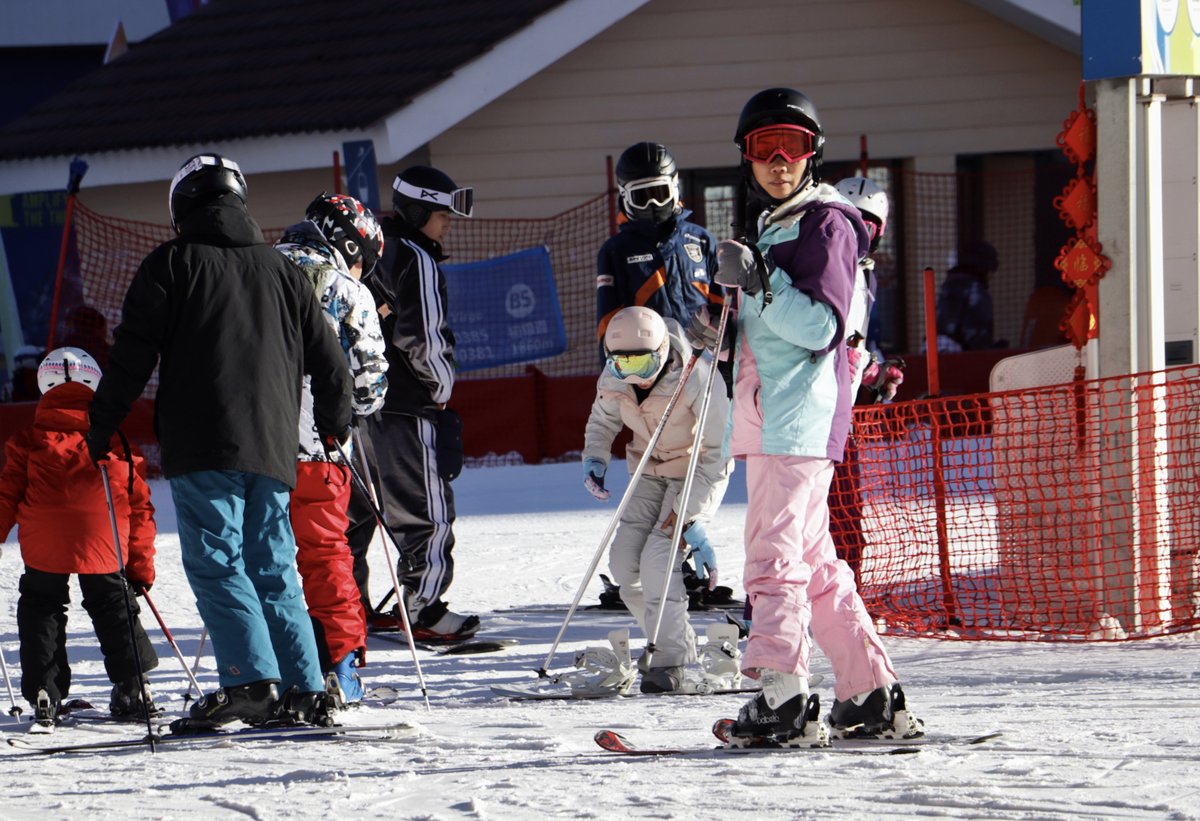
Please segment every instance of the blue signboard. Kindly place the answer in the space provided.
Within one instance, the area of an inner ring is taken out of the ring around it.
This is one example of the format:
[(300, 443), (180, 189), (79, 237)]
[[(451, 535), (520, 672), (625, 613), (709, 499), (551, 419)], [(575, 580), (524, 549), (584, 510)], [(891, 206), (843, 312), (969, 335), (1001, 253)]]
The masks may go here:
[(343, 151), (347, 189), (347, 193), (357, 199), (378, 215), (380, 208), (380, 201), (374, 145), (372, 140), (343, 142)]
[(548, 249), (536, 247), (505, 256), (477, 262), (455, 265), (443, 264), (448, 290), (448, 319), (455, 336), (455, 355), (460, 372), (542, 359), (561, 354), (566, 348), (566, 336)]
[(1082, 20), (1083, 78), (1087, 80), (1148, 75), (1200, 76), (1200, 0), (1106, 0), (1106, 2), (1084, 2), (1081, 7)]

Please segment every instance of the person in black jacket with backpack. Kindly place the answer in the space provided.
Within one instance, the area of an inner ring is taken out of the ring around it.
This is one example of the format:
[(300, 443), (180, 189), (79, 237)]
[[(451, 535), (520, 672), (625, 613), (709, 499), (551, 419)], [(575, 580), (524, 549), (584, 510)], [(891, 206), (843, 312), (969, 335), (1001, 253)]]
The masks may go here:
[(351, 382), (339, 344), (328, 330), (310, 283), (295, 265), (268, 245), (246, 208), (247, 187), (237, 163), (214, 153), (189, 158), (172, 180), (169, 199), (172, 224), (178, 235), (147, 255), (127, 290), (107, 369), (92, 402), (87, 442), (93, 461), (105, 460), (108, 441), (158, 366), (155, 427), (176, 510), (184, 567), (212, 641), (221, 687), (191, 706), (190, 722), (210, 727), (239, 719), (251, 724), (283, 716), (302, 722), (325, 723), (328, 706), (314, 638), (295, 568), (296, 546), (288, 515), (288, 496), (296, 481), (296, 438), (302, 377), (311, 373), (316, 427), (328, 444), (349, 439)]

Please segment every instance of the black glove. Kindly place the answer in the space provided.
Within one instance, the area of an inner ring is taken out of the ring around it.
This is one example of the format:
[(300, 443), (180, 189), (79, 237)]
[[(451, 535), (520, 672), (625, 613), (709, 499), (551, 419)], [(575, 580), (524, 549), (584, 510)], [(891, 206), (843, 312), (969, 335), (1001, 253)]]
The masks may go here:
[(321, 441), (327, 455), (331, 458), (335, 457), (340, 458), (339, 449), (344, 452), (349, 445), (352, 437), (353, 429), (351, 425), (347, 424), (343, 429), (336, 433), (321, 433)]
[(140, 579), (127, 575), (127, 584), (135, 596), (143, 596), (152, 587), (152, 583), (148, 583)]
[(446, 407), (437, 412), (436, 456), (439, 476), (446, 481), (452, 481), (460, 475), (464, 462), (464, 450), (462, 438), (462, 430), (463, 424), (460, 416), (453, 409)]
[(108, 459), (109, 448), (108, 445), (110, 437), (106, 437), (99, 433), (93, 428), (88, 431), (84, 436), (85, 443), (91, 460), (94, 465), (98, 465), (100, 461)]

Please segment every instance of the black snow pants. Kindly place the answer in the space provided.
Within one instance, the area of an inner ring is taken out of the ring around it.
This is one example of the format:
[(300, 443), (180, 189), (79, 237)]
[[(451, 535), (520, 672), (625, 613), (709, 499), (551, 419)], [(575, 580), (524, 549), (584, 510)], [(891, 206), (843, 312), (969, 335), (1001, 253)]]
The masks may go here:
[[(26, 567), (19, 583), (17, 618), (20, 644), (21, 688), (23, 697), (32, 704), (36, 703), (38, 689), (45, 689), (53, 702), (62, 702), (69, 693), (71, 677), (66, 648), (67, 607), (70, 601), (69, 584), (70, 574), (49, 573)], [(90, 618), (99, 642), (109, 680), (115, 683), (137, 678), (137, 670), (120, 574), (78, 574), (83, 606)], [(135, 620), (135, 636), (143, 673), (158, 667), (158, 657), (139, 621)], [(135, 617), (141, 612), (131, 592), (130, 601)]]

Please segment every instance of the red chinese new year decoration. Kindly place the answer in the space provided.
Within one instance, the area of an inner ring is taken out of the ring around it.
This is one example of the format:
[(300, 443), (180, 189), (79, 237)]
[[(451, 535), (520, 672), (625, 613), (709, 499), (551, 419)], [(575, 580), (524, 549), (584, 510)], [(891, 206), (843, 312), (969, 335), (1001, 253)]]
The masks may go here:
[(1063, 246), (1054, 264), (1061, 272), (1063, 280), (1077, 289), (1093, 283), (1104, 275), (1110, 264), (1109, 260), (1102, 255), (1100, 243), (1083, 236), (1078, 236)]
[(1059, 326), (1078, 350), (1089, 340), (1098, 336), (1098, 283), (1110, 266), (1110, 261), (1102, 254), (1102, 247), (1096, 238), (1097, 199), (1094, 172), (1086, 169), (1096, 155), (1096, 114), (1086, 106), (1085, 89), (1081, 81), (1079, 92), (1079, 106), (1064, 122), (1064, 126), (1056, 141), (1068, 159), (1077, 165), (1076, 177), (1053, 202), (1064, 222), (1076, 230), (1076, 237), (1063, 246), (1055, 263), (1064, 281), (1076, 288)]
[(1096, 217), (1096, 191), (1092, 180), (1085, 176), (1078, 176), (1065, 187), (1061, 196), (1055, 198), (1054, 205), (1059, 211), (1061, 217), (1070, 228), (1081, 229), (1086, 228)]

